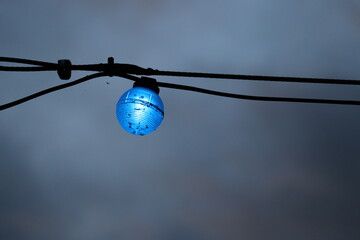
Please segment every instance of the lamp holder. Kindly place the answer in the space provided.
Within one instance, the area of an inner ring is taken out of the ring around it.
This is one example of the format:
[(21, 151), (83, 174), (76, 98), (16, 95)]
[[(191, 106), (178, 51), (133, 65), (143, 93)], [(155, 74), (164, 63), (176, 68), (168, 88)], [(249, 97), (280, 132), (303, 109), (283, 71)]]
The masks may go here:
[(133, 87), (143, 87), (151, 90), (159, 94), (160, 90), (157, 83), (156, 79), (147, 77), (142, 77), (140, 78), (134, 82)]

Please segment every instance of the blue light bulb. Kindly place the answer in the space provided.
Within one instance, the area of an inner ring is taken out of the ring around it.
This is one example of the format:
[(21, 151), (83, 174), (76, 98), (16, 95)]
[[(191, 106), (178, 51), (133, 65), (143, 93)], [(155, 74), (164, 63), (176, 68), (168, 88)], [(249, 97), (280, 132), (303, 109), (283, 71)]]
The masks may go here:
[(120, 98), (117, 104), (116, 108), (116, 112), (118, 121), (123, 128), (128, 132), (137, 135), (145, 135), (150, 133), (156, 130), (161, 123), (164, 117), (164, 108), (162, 100), (156, 92), (148, 88), (139, 86), (135, 86), (135, 87), (126, 91)]

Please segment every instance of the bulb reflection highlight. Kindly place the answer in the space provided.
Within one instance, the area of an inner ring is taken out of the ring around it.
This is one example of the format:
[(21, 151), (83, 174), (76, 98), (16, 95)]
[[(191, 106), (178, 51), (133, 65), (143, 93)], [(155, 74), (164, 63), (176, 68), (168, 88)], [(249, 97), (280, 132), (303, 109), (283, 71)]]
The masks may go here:
[(145, 135), (150, 133), (154, 131), (158, 128), (162, 121), (164, 117), (164, 108), (163, 103), (161, 99), (157, 93), (147, 88), (143, 87), (135, 87), (125, 92), (120, 98), (117, 104), (116, 109), (116, 113), (118, 121), (123, 128), (128, 132), (137, 135)]

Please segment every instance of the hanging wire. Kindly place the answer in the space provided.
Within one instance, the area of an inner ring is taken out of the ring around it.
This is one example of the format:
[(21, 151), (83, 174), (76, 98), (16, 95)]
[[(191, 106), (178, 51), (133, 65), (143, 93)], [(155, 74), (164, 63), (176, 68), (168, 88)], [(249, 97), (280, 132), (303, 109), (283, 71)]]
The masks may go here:
[(0, 62), (7, 62), (23, 64), (31, 65), (42, 66), (49, 66), (47, 67), (57, 66), (57, 64), (55, 63), (46, 62), (42, 61), (31, 60), (27, 59), (17, 58), (4, 57), (0, 57)]
[[(160, 87), (182, 90), (197, 92), (212, 95), (231, 98), (247, 100), (262, 101), (284, 102), (305, 103), (316, 103), (329, 104), (352, 105), (360, 105), (360, 101), (350, 100), (344, 100), (322, 99), (296, 98), (282, 97), (268, 97), (260, 96), (246, 95), (230, 93), (223, 92), (217, 91), (196, 87), (171, 83), (157, 82), (157, 85)], [(116, 76), (129, 79), (135, 81), (141, 80), (140, 78), (129, 75), (124, 74), (120, 75), (116, 75)]]
[(23, 103), (39, 97), (47, 94), (53, 92), (67, 88), (84, 82), (92, 79), (101, 77), (106, 76), (108, 75), (104, 73), (94, 73), (96, 74), (89, 75), (74, 81), (63, 84), (53, 87), (46, 89), (41, 91), (22, 98), (8, 103), (3, 105), (0, 105), (0, 111), (3, 110), (10, 108)]
[(54, 63), (39, 61), (25, 59), (15, 58), (4, 57), (0, 57), (0, 62), (5, 62), (21, 64), (34, 65), (34, 67), (22, 67), (4, 66), (0, 66), (0, 71), (20, 71), (18, 72), (25, 71), (53, 71), (58, 69), (58, 64)]
[(306, 83), (327, 84), (355, 85), (360, 85), (360, 81), (358, 80), (335, 79), (317, 78), (312, 78), (290, 77), (286, 77), (266, 76), (244, 75), (220, 74), (206, 73), (186, 72), (164, 71), (154, 70), (150, 70), (148, 75), (159, 76), (174, 76), (183, 77), (206, 78), (226, 79), (241, 80), (246, 80), (278, 82)]
[[(60, 78), (66, 80), (70, 78), (72, 70), (91, 71), (99, 72), (79, 79), (74, 81), (53, 87), (0, 106), (0, 111), (20, 104), (52, 92), (57, 91), (96, 78), (106, 76), (116, 76), (136, 81), (141, 78), (132, 75), (147, 76), (169, 76), (184, 77), (207, 78), (242, 80), (255, 81), (286, 82), (299, 83), (331, 84), (352, 85), (360, 85), (360, 80), (316, 78), (284, 77), (245, 75), (222, 74), (186, 72), (164, 71), (155, 70), (150, 68), (145, 69), (135, 65), (127, 64), (121, 64), (115, 63), (113, 58), (108, 58), (108, 63), (104, 64), (72, 65), (69, 60), (61, 60), (57, 63), (44, 62), (25, 59), (4, 57), (0, 57), (0, 62), (8, 62), (20, 64), (34, 65), (30, 67), (0, 66), (0, 71), (54, 71), (58, 71)], [(340, 104), (343, 105), (360, 105), (360, 101), (352, 100), (319, 99), (301, 98), (277, 97), (254, 96), (228, 93), (200, 88), (191, 86), (170, 83), (158, 82), (158, 86), (168, 88), (197, 92), (212, 95), (238, 99), (261, 101), (291, 102), (304, 103)], [(64, 74), (68, 76), (64, 78), (60, 75)], [(61, 63), (68, 63), (65, 65)]]
[(305, 103), (315, 103), (330, 104), (353, 105), (360, 105), (360, 101), (350, 100), (344, 100), (322, 99), (318, 99), (300, 98), (278, 97), (269, 97), (259, 96), (245, 95), (229, 93), (210, 90), (196, 87), (176, 84), (168, 83), (158, 82), (158, 86), (168, 88), (183, 90), (197, 92), (206, 94), (219, 96), (231, 98), (247, 100), (262, 101), (282, 102)]
[[(76, 65), (71, 65), (71, 70), (89, 71), (129, 74), (149, 76), (163, 76), (182, 77), (205, 78), (228, 79), (236, 80), (259, 81), (281, 82), (304, 83), (329, 84), (354, 85), (360, 85), (360, 80), (339, 79), (319, 78), (288, 77), (274, 76), (247, 75), (233, 74), (221, 74), (207, 73), (189, 72), (167, 71), (162, 71), (149, 68), (142, 68), (138, 66), (130, 64), (125, 64), (113, 63), (113, 57), (108, 59), (112, 59), (112, 63), (98, 64)], [(0, 66), (0, 70), (5, 71), (50, 71), (59, 69), (59, 64), (55, 63), (46, 62), (23, 59), (18, 58), (0, 57), (0, 62), (10, 62), (41, 66), (39, 67), (12, 67)]]

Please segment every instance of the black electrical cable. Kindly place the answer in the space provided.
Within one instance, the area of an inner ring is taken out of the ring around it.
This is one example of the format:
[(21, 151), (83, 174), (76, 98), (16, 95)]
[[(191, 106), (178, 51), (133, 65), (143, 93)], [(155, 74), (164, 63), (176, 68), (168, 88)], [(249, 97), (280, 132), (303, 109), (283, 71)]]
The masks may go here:
[[(289, 102), (308, 103), (338, 104), (347, 105), (360, 105), (360, 101), (348, 100), (342, 100), (320, 99), (295, 98), (279, 97), (270, 97), (256, 96), (236, 94), (222, 92), (216, 91), (195, 87), (183, 85), (168, 83), (161, 82), (157, 82), (158, 86), (168, 88), (183, 90), (192, 91), (206, 94), (219, 96), (231, 98), (248, 100), (265, 101)], [(86, 76), (77, 80), (43, 90), (34, 94), (28, 96), (0, 106), (0, 111), (4, 110), (39, 97), (49, 93), (53, 92), (76, 85), (95, 78), (107, 76), (109, 74), (101, 72)], [(117, 74), (114, 76), (125, 78), (130, 80), (137, 81), (141, 79), (138, 77), (126, 74)]]
[[(157, 85), (160, 87), (175, 89), (182, 90), (197, 92), (212, 95), (231, 98), (248, 100), (263, 101), (283, 102), (312, 103), (332, 104), (351, 105), (360, 105), (360, 101), (350, 100), (344, 100), (322, 99), (316, 99), (300, 98), (278, 97), (271, 97), (257, 96), (237, 94), (223, 92), (205, 89), (191, 86), (176, 84), (171, 83), (157, 82)], [(118, 77), (126, 78), (130, 80), (137, 81), (141, 80), (141, 78), (125, 74), (119, 74)]]
[(285, 102), (308, 103), (314, 103), (331, 104), (354, 105), (360, 105), (360, 101), (348, 100), (344, 100), (322, 99), (316, 99), (300, 98), (278, 97), (269, 97), (259, 96), (245, 95), (228, 93), (210, 90), (196, 87), (176, 84), (169, 83), (157, 82), (158, 86), (168, 88), (183, 90), (198, 92), (206, 94), (232, 98), (248, 100), (263, 101)]
[(103, 73), (94, 73), (96, 74), (89, 75), (74, 81), (70, 82), (60, 85), (46, 89), (28, 96), (3, 105), (0, 105), (0, 111), (3, 110), (10, 108), (23, 103), (31, 100), (49, 93), (53, 92), (70, 87), (84, 82), (92, 79), (100, 77), (107, 76), (107, 74)]
[[(208, 78), (267, 81), (278, 82), (316, 83), (323, 84), (360, 85), (360, 81), (356, 80), (334, 79), (287, 77), (260, 76), (248, 75), (217, 74), (207, 73), (181, 72), (155, 70), (150, 68), (145, 69), (135, 65), (127, 64), (115, 64), (113, 58), (109, 58), (107, 64), (72, 65), (69, 60), (61, 60), (57, 63), (53, 63), (16, 58), (0, 57), (0, 62), (8, 62), (32, 65), (36, 65), (32, 67), (16, 67), (0, 66), (0, 71), (58, 71), (60, 78), (66, 80), (70, 78), (71, 74), (71, 70), (94, 71), (100, 72), (79, 79), (71, 82), (53, 87), (14, 101), (0, 106), (0, 111), (12, 107), (43, 95), (75, 85), (98, 77), (109, 76), (117, 76), (136, 81), (142, 78), (128, 74), (151, 76), (172, 76), (185, 77)], [(245, 95), (220, 92), (196, 87), (169, 83), (158, 82), (158, 86), (163, 87), (191, 91), (225, 97), (248, 100), (263, 101), (291, 102), (306, 103), (340, 104), (347, 105), (360, 105), (360, 101), (350, 100), (318, 99), (299, 98), (279, 97), (269, 97)], [(68, 77), (61, 77), (65, 72)]]
[(57, 66), (57, 64), (55, 63), (45, 62), (41, 61), (31, 60), (19, 58), (1, 57), (0, 58), (0, 62), (9, 62), (23, 64), (31, 65), (42, 66), (46, 66), (50, 67), (53, 66)]
[(0, 71), (15, 71), (19, 72), (24, 71), (52, 71), (57, 70), (58, 66), (58, 64), (54, 63), (39, 61), (25, 59), (15, 58), (4, 57), (0, 57), (0, 62), (6, 62), (22, 64), (33, 65), (35, 66), (30, 67), (21, 67), (15, 66), (17, 67), (11, 66), (0, 66)]
[(291, 77), (287, 77), (267, 76), (245, 75), (223, 74), (204, 73), (188, 72), (163, 71), (150, 69), (146, 75), (159, 76), (174, 76), (183, 77), (206, 78), (226, 79), (243, 80), (267, 81), (276, 82), (281, 82), (304, 83), (328, 84), (356, 85), (360, 85), (360, 80), (333, 79), (321, 78), (313, 78)]
[(13, 71), (20, 72), (28, 72), (45, 71), (55, 71), (59, 68), (57, 66), (55, 67), (42, 66), (34, 67), (22, 67), (4, 66), (0, 66), (0, 71), (8, 71), (15, 72)]
[[(330, 84), (353, 85), (360, 85), (360, 80), (339, 79), (319, 78), (288, 77), (268, 76), (229, 74), (202, 73), (192, 72), (162, 71), (149, 68), (145, 69), (135, 65), (129, 64), (109, 63), (103, 64), (73, 65), (72, 65), (70, 70), (93, 71), (102, 72), (106, 72), (110, 75), (115, 74), (113, 73), (153, 76), (173, 76), (182, 77), (205, 78), (227, 79), (238, 80), (282, 82), (303, 83)], [(60, 64), (54, 63), (44, 62), (24, 59), (14, 58), (0, 57), (0, 62), (9, 62), (36, 65), (41, 67), (14, 67), (0, 66), (0, 70), (5, 71), (45, 71), (58, 70)]]

